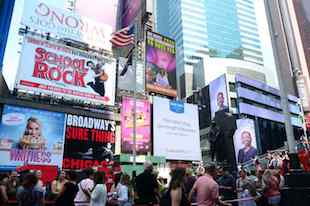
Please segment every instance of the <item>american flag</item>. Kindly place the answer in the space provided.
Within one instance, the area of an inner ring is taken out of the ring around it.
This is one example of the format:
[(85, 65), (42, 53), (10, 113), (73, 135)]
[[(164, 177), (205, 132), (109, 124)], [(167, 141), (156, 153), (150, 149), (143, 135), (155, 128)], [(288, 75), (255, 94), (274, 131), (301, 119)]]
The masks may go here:
[(135, 43), (134, 34), (134, 26), (130, 26), (122, 29), (113, 33), (110, 41), (114, 47), (126, 47)]

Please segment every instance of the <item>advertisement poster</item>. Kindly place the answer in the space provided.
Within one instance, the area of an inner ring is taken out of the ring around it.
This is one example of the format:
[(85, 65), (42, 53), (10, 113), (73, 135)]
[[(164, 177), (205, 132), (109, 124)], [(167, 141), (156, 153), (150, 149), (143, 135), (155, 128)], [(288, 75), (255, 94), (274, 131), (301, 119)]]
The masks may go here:
[(115, 60), (105, 58), (101, 56), (96, 56), (80, 50), (64, 46), (53, 42), (31, 37), (26, 37), (23, 47), (16, 84), (18, 89), (20, 89), (65, 97), (71, 99), (83, 100), (106, 105), (114, 105), (115, 92), (116, 66)]
[[(136, 143), (137, 147), (136, 148), (137, 154), (141, 154), (145, 155), (149, 152), (151, 152), (151, 132), (150, 109), (150, 104), (148, 100), (137, 99), (136, 104)], [(121, 143), (121, 153), (132, 153), (133, 141), (133, 131), (134, 127), (133, 122), (134, 99), (129, 97), (123, 97), (121, 115), (121, 138), (122, 136)]]
[[(301, 43), (303, 48), (305, 59), (307, 66), (301, 66), (302, 73), (306, 74), (309, 72), (310, 68), (310, 1), (308, 0), (294, 0), (292, 1), (296, 16), (297, 20), (297, 22), (301, 39)], [(309, 81), (309, 77), (306, 76), (308, 75), (297, 75), (297, 79), (296, 81), (298, 92), (304, 111), (309, 112), (310, 110), (310, 94), (309, 87), (310, 89)], [(301, 56), (300, 58), (304, 55), (299, 55)]]
[(137, 17), (142, 6), (143, 2), (142, 1), (144, 0), (122, 0), (123, 4), (122, 7), (123, 9), (121, 21), (122, 21), (122, 28), (126, 27), (134, 23), (135, 18)]
[(175, 97), (177, 96), (176, 85), (176, 58), (175, 53), (176, 55), (175, 41), (169, 38), (156, 33), (151, 32), (147, 32), (146, 57), (146, 76), (147, 90), (151, 92), (162, 94), (168, 96)]
[(105, 166), (109, 161), (113, 160), (114, 155), (115, 143), (115, 122), (111, 120), (101, 119), (96, 118), (77, 115), (67, 114), (66, 122), (65, 139), (63, 166), (63, 169), (82, 169), (91, 167), (96, 166)]
[(257, 154), (257, 145), (256, 140), (255, 129), (254, 120), (250, 119), (238, 119), (237, 122), (237, 129), (235, 132), (233, 139), (234, 139), (234, 143), (236, 159), (238, 164), (243, 164), (254, 159)]
[[(136, 92), (141, 92), (142, 94), (145, 90), (145, 67), (143, 63), (139, 61), (137, 61), (136, 65), (136, 74), (135, 72), (135, 68), (131, 65), (128, 64), (128, 59), (126, 58), (120, 57), (118, 60), (118, 89), (123, 90), (130, 91), (134, 91), (136, 86)], [(135, 73), (136, 75), (136, 80), (135, 77)], [(136, 81), (136, 85), (135, 84), (135, 79)]]
[(27, 0), (27, 3), (25, 3), (24, 11), (21, 22), (24, 25), (37, 30), (44, 32), (48, 32), (52, 34), (57, 36), (57, 38), (66, 38), (81, 42), (109, 51), (111, 51), (112, 46), (110, 42), (112, 31), (112, 26), (101, 22), (93, 21), (95, 20), (81, 15), (79, 13), (73, 12), (68, 9), (58, 8), (51, 6), (48, 2), (41, 0)]
[(198, 109), (197, 105), (188, 104), (178, 101), (171, 101), (167, 99), (157, 97), (153, 97), (153, 136), (154, 152), (154, 156), (163, 156), (170, 160), (177, 160), (200, 161), (201, 159), (200, 136), (199, 131), (198, 113)]
[(91, 0), (91, 4), (88, 0), (75, 0), (75, 10), (74, 12), (82, 16), (88, 17), (89, 18), (97, 22), (103, 23), (108, 25), (112, 27), (113, 32), (114, 32), (116, 28), (117, 12), (119, 1), (120, 0), (107, 0), (109, 1), (103, 0)]
[(64, 132), (65, 114), (61, 113), (28, 108), (8, 105), (5, 105), (3, 111), (0, 127), (0, 165), (5, 166), (41, 165), (55, 165), (61, 167), (63, 154)]
[(211, 119), (213, 119), (217, 111), (224, 111), (228, 112), (229, 111), (228, 102), (228, 96), (226, 80), (226, 76), (224, 75), (223, 75), (219, 77), (211, 82), (210, 81), (209, 87), (210, 103), (211, 115)]

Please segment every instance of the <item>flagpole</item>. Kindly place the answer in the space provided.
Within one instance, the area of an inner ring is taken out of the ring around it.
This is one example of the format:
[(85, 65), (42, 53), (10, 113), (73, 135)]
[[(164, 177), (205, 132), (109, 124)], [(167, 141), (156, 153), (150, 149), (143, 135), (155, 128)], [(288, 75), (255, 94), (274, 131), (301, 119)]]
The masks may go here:
[(137, 79), (136, 74), (137, 76), (137, 51), (138, 37), (137, 39), (138, 33), (138, 22), (136, 18), (135, 23), (135, 28), (134, 32), (135, 36), (135, 40), (133, 51), (133, 59), (134, 77), (134, 86), (133, 99), (134, 103), (133, 108), (133, 146), (132, 150), (133, 156), (133, 169), (135, 172), (136, 168), (136, 129), (136, 114), (137, 94), (137, 82), (136, 84)]

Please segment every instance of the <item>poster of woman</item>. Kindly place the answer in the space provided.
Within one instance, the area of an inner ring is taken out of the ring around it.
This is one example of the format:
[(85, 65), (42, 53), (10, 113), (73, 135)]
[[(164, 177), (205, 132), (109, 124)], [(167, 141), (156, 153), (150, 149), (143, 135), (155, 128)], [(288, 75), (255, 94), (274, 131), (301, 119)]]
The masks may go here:
[(234, 135), (234, 143), (236, 159), (238, 164), (243, 164), (254, 159), (257, 154), (257, 147), (254, 122), (252, 119), (240, 119), (238, 120), (237, 121), (237, 129)]
[(62, 162), (64, 138), (64, 131), (65, 115), (64, 113), (54, 112), (17, 106), (5, 105), (3, 109), (2, 118), (0, 126), (0, 154), (2, 158), (0, 160), (0, 165), (5, 166), (21, 166), (26, 164), (47, 165), (56, 165), (61, 167)]
[(210, 81), (209, 88), (210, 100), (211, 116), (212, 120), (215, 116), (215, 113), (219, 111), (223, 111), (228, 112), (229, 108), (228, 107), (228, 95), (227, 91), (226, 76), (224, 75), (222, 75), (211, 82)]

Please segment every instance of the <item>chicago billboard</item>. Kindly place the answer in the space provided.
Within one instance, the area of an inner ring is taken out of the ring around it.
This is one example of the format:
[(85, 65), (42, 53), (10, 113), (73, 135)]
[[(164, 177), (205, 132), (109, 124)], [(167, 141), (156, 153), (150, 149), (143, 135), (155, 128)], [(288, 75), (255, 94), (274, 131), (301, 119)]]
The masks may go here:
[(200, 161), (201, 159), (200, 136), (199, 132), (198, 113), (198, 109), (197, 105), (188, 104), (178, 101), (171, 101), (167, 99), (157, 97), (153, 97), (153, 133), (154, 155), (159, 156), (163, 156), (170, 160), (195, 160)]
[(72, 99), (78, 99), (106, 105), (114, 105), (115, 92), (116, 64), (114, 59), (109, 59), (101, 56), (90, 54), (84, 51), (65, 46), (49, 41), (27, 36), (25, 40), (22, 51), (16, 85), (17, 88), (32, 91), (55, 95)]
[(168, 96), (175, 97), (177, 96), (176, 85), (177, 85), (176, 80), (176, 52), (175, 41), (169, 38), (153, 32), (147, 31), (146, 56), (146, 82), (147, 90), (151, 92), (162, 94)]
[(111, 25), (96, 21), (92, 18), (85, 17), (80, 15), (79, 13), (68, 10), (61, 8), (56, 8), (52, 6), (48, 2), (41, 0), (27, 0), (27, 3), (25, 3), (24, 11), (22, 17), (21, 23), (26, 26), (43, 32), (48, 32), (52, 34), (57, 36), (57, 38), (67, 38), (81, 42), (87, 43), (91, 46), (95, 46), (106, 50), (111, 51), (112, 46), (110, 42), (111, 35), (113, 30)]
[(105, 166), (109, 161), (113, 160), (114, 155), (115, 143), (115, 122), (111, 120), (102, 119), (90, 117), (83, 116), (79, 115), (67, 114), (66, 122), (65, 137), (64, 153), (63, 160), (63, 165), (62, 165), (64, 169), (80, 169), (87, 168), (95, 166)]
[[(136, 148), (137, 154), (142, 154), (146, 155), (149, 152), (151, 152), (151, 121), (150, 104), (148, 100), (137, 99), (136, 102)], [(121, 115), (121, 153), (131, 153), (133, 145), (133, 132), (134, 128), (133, 121), (134, 103), (134, 99), (129, 97), (123, 97)]]
[(0, 125), (0, 166), (21, 166), (29, 164), (38, 165), (55, 165), (61, 167), (63, 154), (64, 132), (65, 114), (61, 113), (28, 108), (8, 105), (5, 105), (3, 110), (2, 119)]

